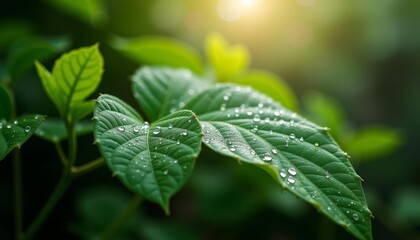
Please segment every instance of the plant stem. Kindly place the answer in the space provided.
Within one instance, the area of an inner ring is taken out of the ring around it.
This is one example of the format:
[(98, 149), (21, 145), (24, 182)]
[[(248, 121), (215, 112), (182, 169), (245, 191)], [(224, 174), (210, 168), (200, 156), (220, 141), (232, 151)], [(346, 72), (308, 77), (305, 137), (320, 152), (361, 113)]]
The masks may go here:
[(128, 206), (122, 213), (119, 217), (116, 218), (104, 232), (100, 238), (102, 240), (106, 240), (113, 239), (114, 237), (126, 222), (131, 219), (132, 215), (135, 211), (135, 210), (139, 205), (141, 203), (142, 199), (139, 195), (135, 195), (131, 200)]
[(14, 192), (15, 204), (14, 208), (15, 218), (15, 238), (17, 239), (21, 239), (23, 230), (23, 209), (22, 178), (22, 174), (21, 157), (19, 149), (15, 149), (13, 152), (13, 158), (14, 180)]
[(105, 160), (101, 157), (97, 159), (96, 159), (85, 164), (77, 167), (76, 166), (72, 167), (71, 172), (73, 176), (78, 176), (89, 172), (103, 165), (104, 161)]
[(55, 148), (64, 167), (66, 167), (68, 165), (68, 161), (65, 155), (61, 145), (60, 142), (55, 142), (54, 144)]
[(68, 141), (69, 146), (68, 151), (68, 157), (67, 162), (68, 160), (67, 170), (70, 174), (71, 171), (71, 167), (74, 166), (76, 160), (77, 146), (77, 137), (73, 122), (67, 124), (67, 130), (69, 138)]
[(71, 175), (67, 174), (64, 172), (59, 182), (54, 191), (41, 211), (37, 216), (28, 229), (27, 233), (25, 234), (25, 238), (27, 239), (31, 239), (41, 226), (54, 208), (58, 202), (69, 185), (72, 179)]

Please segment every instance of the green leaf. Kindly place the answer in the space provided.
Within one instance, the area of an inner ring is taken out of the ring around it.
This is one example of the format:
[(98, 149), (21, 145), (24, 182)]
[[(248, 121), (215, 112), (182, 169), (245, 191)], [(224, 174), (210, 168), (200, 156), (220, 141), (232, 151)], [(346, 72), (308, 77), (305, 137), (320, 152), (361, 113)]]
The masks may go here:
[(158, 65), (162, 65), (174, 67), (184, 67), (189, 69), (195, 73), (200, 74), (203, 72), (203, 66), (198, 53), (194, 48), (182, 42), (163, 37), (150, 36), (148, 37), (144, 37), (127, 39), (116, 37), (112, 40), (111, 45), (126, 56), (140, 64)]
[(68, 47), (69, 41), (65, 38), (58, 38), (49, 40), (36, 38), (30, 37), (32, 38), (25, 38), (15, 42), (12, 48), (9, 53), (7, 64), (7, 69), (11, 79), (15, 79), (32, 67), (35, 59), (44, 60), (49, 58), (62, 51)]
[(132, 88), (135, 97), (139, 104), (147, 115), (149, 119), (153, 121), (176, 111), (184, 107), (186, 101), (199, 92), (208, 84), (194, 75), (188, 69), (176, 69), (156, 67), (144, 67), (137, 71), (133, 77)]
[(322, 125), (326, 126), (331, 129), (331, 134), (336, 137), (341, 137), (344, 135), (342, 133), (347, 124), (345, 120), (345, 114), (341, 106), (336, 100), (316, 91), (309, 91), (305, 93), (303, 100), (306, 111), (305, 113), (307, 117), (311, 119), (315, 122)]
[(85, 22), (90, 23), (96, 26), (103, 24), (106, 19), (106, 14), (105, 5), (103, 0), (76, 0), (78, 1), (70, 0), (48, 0), (47, 2), (51, 5), (78, 18)]
[(242, 45), (238, 44), (230, 46), (225, 38), (221, 34), (213, 33), (206, 37), (205, 48), (206, 53), (212, 67), (216, 74), (218, 81), (224, 82), (232, 79), (235, 75), (243, 72), (248, 67), (250, 60), (249, 53), (246, 47)]
[(44, 118), (43, 116), (35, 115), (31, 115), (27, 116), (23, 116), (13, 121), (13, 123), (0, 123), (0, 160), (3, 160), (6, 155), (12, 150), (16, 147), (20, 148), (23, 143), (33, 134), (40, 125)]
[(85, 99), (95, 91), (100, 82), (103, 71), (103, 59), (96, 44), (90, 47), (84, 47), (65, 54), (56, 61), (51, 75), (40, 63), (36, 62), (36, 66), (43, 85), (49, 97), (55, 104), (63, 117), (71, 122), (75, 122), (90, 113), (94, 104), (89, 101), (85, 102)]
[(204, 135), (203, 142), (210, 148), (219, 153), (259, 167), (265, 170), (283, 187), (310, 204), (336, 223), (342, 226), (359, 239), (371, 239), (371, 213), (367, 206), (360, 181), (360, 177), (356, 174), (349, 161), (347, 156), (329, 135), (326, 130), (285, 109), (271, 99), (251, 89), (233, 85), (220, 85), (213, 88), (203, 91), (188, 102), (184, 108), (196, 112), (203, 127)]
[(0, 121), (10, 119), (12, 112), (12, 101), (9, 93), (6, 88), (4, 88), (1, 84), (0, 87)]
[(362, 161), (366, 161), (380, 158), (389, 154), (397, 150), (403, 142), (402, 137), (399, 131), (395, 129), (389, 127), (383, 126), (366, 126), (356, 132), (351, 139), (348, 148), (349, 153), (357, 160)]
[[(51, 119), (47, 118), (34, 134), (39, 137), (50, 142), (57, 143), (68, 138), (67, 131), (65, 125), (63, 121), (59, 119)], [(79, 136), (88, 134), (93, 131), (93, 121), (78, 121), (75, 126), (76, 135)]]
[(147, 199), (160, 205), (168, 214), (169, 210), (169, 198), (181, 188), (192, 172), (196, 158), (200, 150), (202, 134), (200, 124), (192, 112), (185, 110), (177, 112), (160, 119), (149, 126), (133, 108), (117, 98), (109, 95), (101, 95), (98, 99), (94, 114), (95, 121), (94, 130), (95, 138), (100, 150), (113, 174), (117, 176), (127, 188)]
[(252, 71), (240, 75), (235, 78), (233, 82), (243, 85), (247, 85), (258, 91), (265, 94), (270, 97), (274, 100), (280, 103), (285, 107), (291, 110), (297, 110), (298, 106), (297, 100), (293, 92), (286, 82), (282, 79), (269, 72), (262, 70), (250, 70)]

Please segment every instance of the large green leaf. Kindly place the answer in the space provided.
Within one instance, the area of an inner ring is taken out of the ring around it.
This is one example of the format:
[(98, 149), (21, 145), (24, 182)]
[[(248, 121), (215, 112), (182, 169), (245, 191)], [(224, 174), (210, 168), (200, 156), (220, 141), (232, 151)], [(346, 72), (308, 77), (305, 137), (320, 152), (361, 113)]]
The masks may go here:
[(153, 36), (143, 37), (130, 39), (116, 38), (112, 41), (112, 46), (131, 59), (141, 64), (162, 65), (174, 67), (185, 67), (198, 74), (203, 73), (203, 67), (198, 52), (193, 48), (185, 43), (168, 38)]
[(133, 78), (132, 88), (136, 99), (149, 118), (149, 119), (153, 121), (176, 111), (184, 107), (186, 101), (199, 92), (208, 84), (194, 75), (188, 69), (176, 69), (156, 67), (144, 67), (136, 72)]
[(16, 147), (20, 147), (36, 130), (40, 125), (44, 118), (43, 116), (35, 115), (31, 115), (25, 116), (19, 118), (15, 120), (11, 123), (6, 123), (4, 122), (0, 123), (0, 160), (4, 159), (7, 154)]
[(109, 95), (101, 95), (98, 99), (94, 114), (95, 121), (94, 130), (95, 138), (100, 150), (113, 174), (117, 176), (123, 183), (128, 188), (147, 199), (161, 205), (165, 211), (169, 213), (169, 198), (181, 188), (192, 172), (196, 158), (201, 147), (202, 130), (197, 118), (191, 111), (183, 110), (164, 117), (150, 125), (141, 118), (133, 108), (117, 98)]
[(0, 121), (4, 120), (8, 120), (11, 116), (12, 110), (12, 103), (10, 95), (6, 88), (4, 88), (1, 84), (0, 87)]
[[(57, 143), (67, 138), (68, 136), (67, 131), (65, 125), (63, 121), (59, 119), (53, 119), (47, 118), (34, 134), (39, 137), (50, 142)], [(76, 123), (75, 127), (76, 135), (78, 136), (85, 135), (93, 131), (93, 122), (91, 121), (83, 120)]]
[(95, 91), (100, 82), (103, 71), (103, 59), (96, 44), (90, 47), (84, 47), (65, 54), (56, 61), (51, 75), (41, 64), (37, 62), (36, 66), (43, 85), (48, 95), (55, 104), (62, 115), (64, 117), (71, 122), (74, 122), (90, 113), (93, 109), (94, 103), (84, 100)]
[(355, 172), (350, 163), (347, 156), (329, 135), (325, 128), (320, 127), (285, 109), (271, 99), (249, 88), (232, 85), (220, 85), (213, 88), (203, 91), (188, 102), (184, 108), (195, 112), (203, 126), (204, 135), (203, 142), (210, 148), (219, 153), (260, 167), (266, 171), (285, 188), (312, 205), (329, 218), (346, 229), (359, 239), (371, 239), (371, 225), (370, 221), (371, 213), (367, 206), (359, 177)]

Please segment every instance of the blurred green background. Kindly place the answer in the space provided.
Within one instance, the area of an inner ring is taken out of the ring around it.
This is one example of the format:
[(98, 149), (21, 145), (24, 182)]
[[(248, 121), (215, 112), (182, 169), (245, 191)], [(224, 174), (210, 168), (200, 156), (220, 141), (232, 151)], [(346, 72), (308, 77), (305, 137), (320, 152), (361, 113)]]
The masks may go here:
[[(130, 89), (129, 78), (140, 65), (123, 54), (115, 45), (115, 39), (151, 36), (165, 36), (190, 45), (203, 56), (202, 61), (206, 63), (204, 42), (209, 33), (218, 32), (231, 43), (245, 45), (252, 59), (249, 64), (253, 68), (269, 71), (283, 84), (290, 86), (293, 98), (297, 99), (296, 110), (308, 119), (331, 128), (331, 133), (346, 152), (350, 153), (352, 164), (364, 180), (363, 185), (373, 215), (373, 235), (375, 239), (420, 239), (420, 155), (418, 151), (420, 128), (420, 0), (373, 0), (369, 1), (299, 0), (282, 1), (274, 0), (157, 0), (153, 1), (137, 0), (7, 0), (0, 3), (0, 82), (14, 82), (14, 90), (19, 114), (35, 113), (58, 117), (57, 113), (44, 92), (32, 64), (35, 58), (40, 59), (50, 70), (54, 60), (64, 51), (98, 42), (105, 61), (105, 74), (98, 92), (113, 94), (135, 105)], [(350, 235), (286, 192), (281, 192), (264, 172), (215, 155), (205, 148), (196, 165), (196, 170), (185, 188), (175, 196), (171, 204), (172, 214), (168, 217), (155, 205), (145, 202), (121, 232), (117, 239), (353, 239)], [(131, 194), (103, 167), (91, 174), (78, 178), (72, 185), (39, 233), (36, 239), (95, 239), (128, 204)], [(61, 173), (61, 167), (52, 145), (35, 137), (23, 146), (25, 226), (31, 222), (53, 189)], [(12, 165), (9, 158), (0, 163), (0, 239), (13, 239)], [(80, 137), (79, 164), (100, 156), (91, 135)]]

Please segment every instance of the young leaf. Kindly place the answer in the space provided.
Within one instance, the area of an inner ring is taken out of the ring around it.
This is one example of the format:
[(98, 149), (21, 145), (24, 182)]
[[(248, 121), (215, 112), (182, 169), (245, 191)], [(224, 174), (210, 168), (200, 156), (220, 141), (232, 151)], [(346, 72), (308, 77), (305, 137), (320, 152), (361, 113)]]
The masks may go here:
[[(51, 119), (47, 118), (34, 134), (39, 137), (50, 142), (57, 143), (67, 138), (67, 131), (65, 125), (63, 121), (59, 119)], [(76, 135), (78, 136), (85, 135), (93, 131), (93, 121), (88, 121), (83, 120), (76, 123), (75, 127)]]
[(193, 112), (187, 110), (179, 111), (160, 119), (149, 126), (133, 108), (117, 98), (109, 95), (101, 95), (98, 99), (94, 114), (95, 121), (94, 130), (95, 138), (100, 150), (113, 174), (117, 176), (127, 188), (149, 200), (159, 204), (168, 214), (170, 197), (179, 190), (189, 177), (194, 167), (195, 159), (200, 151), (202, 134), (201, 127)]
[(2, 120), (6, 120), (10, 119), (12, 111), (12, 102), (9, 94), (7, 90), (1, 85), (0, 86), (0, 121)]
[(21, 117), (10, 123), (0, 123), (0, 161), (12, 150), (16, 147), (20, 147), (36, 130), (40, 125), (44, 119), (44, 116), (34, 115)]
[(240, 73), (248, 67), (250, 61), (249, 57), (249, 53), (246, 47), (242, 45), (238, 44), (229, 47), (227, 40), (223, 36), (219, 34), (213, 33), (208, 36), (205, 43), (205, 50), (209, 61), (211, 65), (217, 76), (218, 81), (224, 82), (231, 80), (232, 77)]
[(149, 37), (133, 38), (134, 39), (114, 38), (111, 45), (125, 55), (135, 61), (141, 64), (158, 65), (162, 65), (174, 67), (184, 67), (189, 69), (195, 73), (200, 74), (203, 72), (203, 67), (198, 52), (193, 48), (185, 43), (167, 38), (154, 36)]
[(203, 126), (204, 136), (203, 141), (208, 147), (221, 154), (258, 166), (266, 171), (285, 188), (312, 205), (336, 223), (342, 226), (359, 239), (371, 239), (371, 226), (370, 221), (371, 213), (368, 209), (361, 185), (360, 178), (355, 172), (350, 163), (347, 156), (329, 135), (326, 130), (285, 109), (271, 99), (249, 88), (232, 85), (219, 85), (219, 86), (203, 91), (188, 102), (184, 108), (195, 112)]
[(133, 77), (132, 88), (135, 97), (138, 102), (149, 118), (149, 119), (153, 121), (176, 111), (184, 107), (186, 101), (199, 92), (206, 86), (206, 83), (194, 75), (187, 69), (176, 69), (156, 67), (144, 67), (137, 71)]
[(291, 110), (297, 110), (298, 106), (296, 97), (291, 89), (286, 82), (282, 79), (267, 71), (261, 70), (252, 70), (244, 74), (238, 76), (232, 81), (239, 84), (250, 86), (256, 90), (261, 92), (272, 98), (276, 101), (280, 103), (285, 107)]
[(65, 54), (56, 61), (53, 68), (52, 75), (40, 64), (36, 63), (37, 69), (45, 90), (51, 99), (55, 104), (64, 118), (71, 122), (75, 122), (89, 113), (93, 106), (93, 103), (89, 102), (84, 102), (86, 98), (95, 91), (100, 82), (103, 71), (103, 59), (96, 44), (92, 46), (78, 49)]

